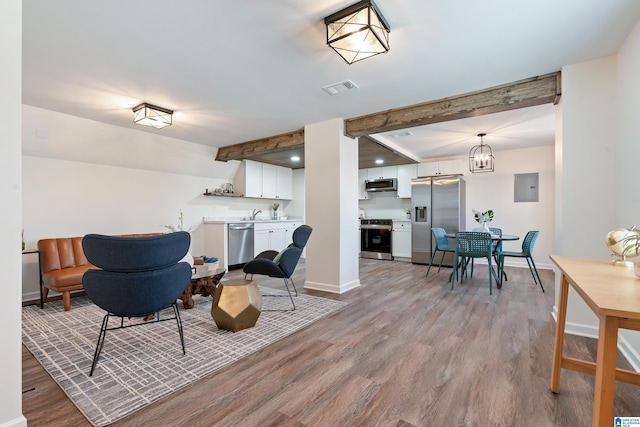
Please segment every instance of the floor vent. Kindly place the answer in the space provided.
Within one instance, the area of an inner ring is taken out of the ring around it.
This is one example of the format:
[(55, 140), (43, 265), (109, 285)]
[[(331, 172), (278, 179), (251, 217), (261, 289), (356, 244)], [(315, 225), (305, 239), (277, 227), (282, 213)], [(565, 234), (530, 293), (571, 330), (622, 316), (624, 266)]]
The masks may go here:
[(331, 95), (334, 95), (349, 90), (359, 88), (353, 81), (349, 80), (344, 81), (323, 87), (321, 88)]

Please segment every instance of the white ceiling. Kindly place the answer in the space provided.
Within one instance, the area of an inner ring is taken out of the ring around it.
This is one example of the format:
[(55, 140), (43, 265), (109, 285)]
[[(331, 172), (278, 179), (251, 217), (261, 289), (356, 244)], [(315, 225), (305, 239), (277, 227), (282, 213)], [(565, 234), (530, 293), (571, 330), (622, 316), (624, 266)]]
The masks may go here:
[[(309, 124), (337, 117), (348, 118), (465, 93), (560, 70), (562, 66), (614, 54), (640, 16), (640, 2), (631, 0), (544, 0), (532, 1), (494, 0), (482, 3), (476, 0), (377, 0), (378, 6), (391, 25), (390, 52), (348, 65), (327, 46), (323, 18), (357, 1), (336, 0), (250, 0), (238, 1), (182, 0), (114, 0), (99, 2), (80, 0), (23, 0), (23, 103), (97, 121), (217, 147), (293, 131)], [(553, 106), (547, 105), (412, 129), (409, 137), (382, 135), (377, 138), (420, 159), (461, 155), (480, 140), (475, 134), (486, 131), (485, 141), (496, 150), (553, 143)], [(144, 101), (175, 110), (173, 126), (160, 130), (133, 125), (131, 108)], [(321, 87), (350, 79), (360, 88), (330, 96)]]

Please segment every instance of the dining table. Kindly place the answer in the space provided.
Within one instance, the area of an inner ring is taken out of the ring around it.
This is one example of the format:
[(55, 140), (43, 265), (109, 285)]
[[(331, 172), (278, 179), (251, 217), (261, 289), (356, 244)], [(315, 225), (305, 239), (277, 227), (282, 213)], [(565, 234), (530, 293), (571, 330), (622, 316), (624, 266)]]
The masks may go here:
[[(491, 233), (491, 237), (493, 244), (494, 252), (493, 250), (493, 255), (496, 265), (496, 271), (494, 271), (492, 267), (492, 272), (496, 281), (496, 285), (499, 290), (502, 286), (502, 278), (499, 273), (497, 253), (495, 249), (499, 246), (502, 241), (516, 241), (520, 239), (518, 235), (504, 234), (500, 235)], [(455, 239), (456, 232), (446, 232), (444, 237)]]

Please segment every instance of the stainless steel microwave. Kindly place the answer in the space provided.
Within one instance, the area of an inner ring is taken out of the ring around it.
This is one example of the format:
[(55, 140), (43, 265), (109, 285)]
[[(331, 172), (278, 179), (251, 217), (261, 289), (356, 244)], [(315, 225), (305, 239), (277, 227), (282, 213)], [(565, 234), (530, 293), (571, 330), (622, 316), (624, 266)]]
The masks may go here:
[(367, 192), (390, 191), (397, 191), (397, 178), (381, 178), (383, 179), (365, 180), (365, 189)]

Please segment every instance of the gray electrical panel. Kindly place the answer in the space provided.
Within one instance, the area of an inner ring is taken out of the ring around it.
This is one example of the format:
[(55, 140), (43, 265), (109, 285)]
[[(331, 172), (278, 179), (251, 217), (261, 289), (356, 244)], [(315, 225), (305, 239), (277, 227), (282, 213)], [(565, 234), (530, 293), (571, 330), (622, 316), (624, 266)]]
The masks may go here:
[(538, 183), (538, 173), (528, 173), (524, 174), (514, 174), (514, 202), (539, 202)]

